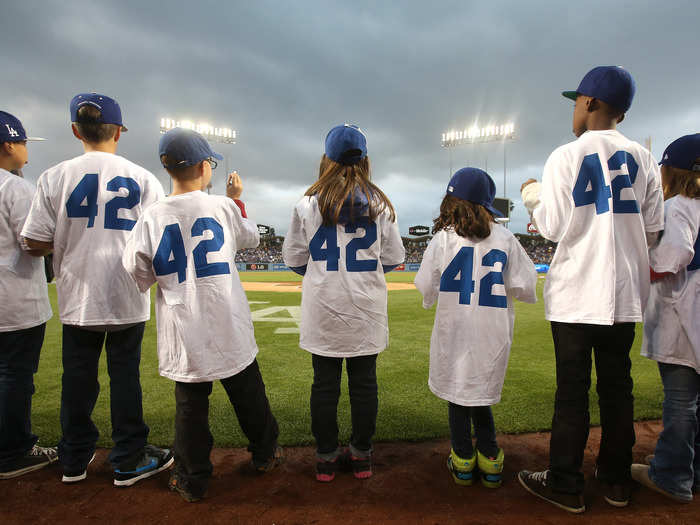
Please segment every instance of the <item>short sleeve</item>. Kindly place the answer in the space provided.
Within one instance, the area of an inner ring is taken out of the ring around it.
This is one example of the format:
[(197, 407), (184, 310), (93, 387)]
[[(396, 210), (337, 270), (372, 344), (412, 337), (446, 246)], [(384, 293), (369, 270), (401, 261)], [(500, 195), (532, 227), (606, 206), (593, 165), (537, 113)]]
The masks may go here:
[(143, 214), (137, 221), (129, 235), (122, 256), (122, 263), (126, 271), (134, 280), (140, 292), (145, 293), (156, 281), (156, 277), (154, 272), (152, 260), (154, 251), (149, 227), (146, 223)]
[(293, 211), (290, 225), (283, 244), (283, 257), (285, 264), (290, 267), (300, 267), (308, 264), (310, 253), (302, 219), (299, 212), (298, 204)]
[(667, 209), (664, 232), (656, 246), (650, 251), (650, 264), (653, 270), (658, 273), (670, 272), (676, 273), (690, 264), (694, 256), (694, 249), (700, 226), (697, 215), (693, 216), (689, 209), (678, 202), (679, 197), (675, 197)]
[(53, 206), (49, 189), (48, 172), (44, 172), (40, 177), (37, 184), (37, 190), (34, 195), (28, 215), (21, 232), (21, 236), (31, 239), (44, 242), (53, 242), (56, 225), (56, 211)]
[(393, 266), (403, 263), (405, 259), (405, 250), (399, 229), (397, 220), (391, 221), (388, 212), (384, 211), (380, 217), (381, 235), (381, 248), (380, 261), (383, 266)]
[(256, 223), (252, 220), (248, 218), (244, 218), (240, 208), (232, 199), (225, 197), (229, 201), (232, 217), (232, 227), (236, 240), (236, 246), (237, 250), (252, 248), (256, 248), (259, 244), (260, 240), (259, 231)]
[(664, 229), (664, 202), (660, 171), (658, 165), (653, 157), (649, 153), (650, 161), (650, 168), (647, 182), (646, 195), (641, 207), (641, 211), (646, 232), (656, 232)]
[(423, 297), (423, 307), (428, 309), (438, 300), (441, 275), (440, 263), (444, 236), (439, 232), (429, 243), (423, 255), (420, 267), (414, 280), (414, 284)]
[(572, 168), (566, 152), (559, 148), (550, 155), (545, 164), (543, 173), (539, 203), (533, 211), (533, 219), (538, 230), (542, 236), (555, 242), (559, 242), (564, 234), (573, 210), (573, 200), (571, 194)]
[(520, 243), (513, 237), (511, 241), (511, 246), (507, 268), (504, 276), (506, 291), (508, 295), (512, 295), (515, 299), (528, 303), (535, 303), (537, 299), (536, 295), (537, 273), (534, 264)]

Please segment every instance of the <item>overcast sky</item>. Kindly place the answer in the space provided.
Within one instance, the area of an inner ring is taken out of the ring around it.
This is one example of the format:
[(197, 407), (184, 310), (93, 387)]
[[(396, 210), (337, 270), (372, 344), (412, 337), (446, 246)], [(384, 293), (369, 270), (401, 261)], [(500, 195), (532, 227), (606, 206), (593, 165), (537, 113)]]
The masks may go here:
[[(374, 179), (396, 206), (402, 233), (414, 224), (432, 224), (449, 178), (449, 154), (440, 145), (441, 133), (449, 128), (514, 122), (518, 140), (507, 143), (507, 196), (517, 201), (511, 230), (524, 231), (528, 219), (519, 199), (519, 185), (528, 177), (539, 178), (546, 158), (555, 147), (574, 139), (571, 130), (573, 103), (560, 95), (561, 90), (575, 90), (582, 76), (595, 65), (619, 64), (629, 69), (637, 83), (637, 95), (619, 131), (642, 144), (649, 135), (657, 159), (671, 139), (700, 129), (700, 70), (697, 59), (700, 42), (700, 4), (697, 0), (552, 2), (490, 1), (472, 2), (272, 1), (46, 1), (3, 2), (0, 108), (21, 118), (29, 134), (47, 137), (51, 141), (30, 144), (25, 176), (34, 182), (45, 168), (83, 152), (69, 130), (68, 102), (77, 92), (96, 91), (118, 99), (129, 131), (121, 138), (119, 153), (155, 173), (168, 191), (169, 181), (157, 158), (160, 117), (185, 118), (237, 129), (238, 144), (213, 146), (228, 159), (215, 171), (214, 192), (223, 194), (226, 164), (239, 171), (244, 183), (243, 197), (252, 218), (285, 234), (293, 205), (317, 176), (325, 135), (332, 126), (345, 122), (356, 123), (366, 132)], [(503, 144), (455, 147), (452, 161), (453, 171), (467, 165), (487, 168), (503, 195)]]

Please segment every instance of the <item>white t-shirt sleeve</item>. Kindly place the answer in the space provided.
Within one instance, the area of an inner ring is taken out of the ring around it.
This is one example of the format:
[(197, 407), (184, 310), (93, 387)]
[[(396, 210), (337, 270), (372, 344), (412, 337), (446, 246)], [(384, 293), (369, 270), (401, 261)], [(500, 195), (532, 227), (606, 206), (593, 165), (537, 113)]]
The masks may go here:
[(18, 243), (22, 244), (21, 239), (21, 233), (32, 204), (33, 195), (29, 184), (18, 185), (18, 189), (10, 206), (9, 220), (11, 229)]
[(442, 245), (444, 241), (444, 232), (438, 232), (429, 243), (423, 255), (420, 267), (414, 280), (414, 284), (423, 297), (423, 307), (427, 309), (431, 307), (436, 301), (439, 295), (440, 282), (441, 278), (440, 259), (440, 255), (442, 251)]
[(137, 221), (128, 238), (122, 256), (122, 263), (126, 271), (134, 280), (140, 292), (144, 293), (156, 282), (156, 278), (153, 267), (152, 260), (153, 250), (148, 226), (144, 220), (143, 214)]
[(559, 242), (566, 231), (573, 209), (573, 200), (570, 185), (572, 178), (570, 171), (570, 163), (565, 158), (565, 153), (559, 148), (552, 153), (545, 163), (538, 206), (533, 210), (533, 219), (538, 230), (543, 237), (555, 242)]
[(641, 211), (646, 232), (656, 232), (664, 229), (664, 203), (660, 169), (654, 158), (649, 153), (650, 169), (650, 173), (648, 178), (645, 199), (641, 206)]
[(653, 270), (658, 273), (670, 272), (675, 274), (690, 264), (694, 256), (694, 246), (700, 225), (687, 208), (677, 201), (680, 197), (675, 197), (667, 212), (666, 217), (665, 229), (658, 244), (650, 251), (650, 264)]
[(398, 226), (398, 220), (391, 221), (387, 212), (384, 212), (379, 219), (381, 230), (381, 237), (382, 241), (381, 248), (380, 263), (384, 266), (391, 266), (403, 263), (405, 259), (405, 250)]
[(146, 209), (149, 205), (162, 199), (165, 197), (164, 190), (161, 183), (154, 175), (149, 172), (144, 185), (144, 189), (141, 198), (142, 209)]
[(260, 236), (257, 223), (249, 218), (244, 218), (237, 204), (231, 199), (227, 197), (233, 214), (231, 226), (234, 232), (236, 240), (236, 246), (237, 250), (256, 248), (259, 244), (260, 240)]
[(537, 273), (534, 264), (525, 251), (521, 244), (513, 237), (506, 271), (504, 277), (506, 290), (517, 300), (529, 303), (535, 303), (537, 299), (536, 295)]
[(295, 206), (292, 215), (291, 223), (283, 244), (283, 258), (285, 263), (290, 267), (300, 267), (308, 264), (310, 255), (308, 241), (307, 243), (303, 222), (300, 216), (298, 206)]
[(36, 191), (33, 198), (30, 210), (21, 233), (22, 236), (35, 240), (45, 242), (52, 242), (54, 237), (56, 226), (56, 212), (50, 199), (48, 179), (47, 172), (44, 172), (39, 178)]

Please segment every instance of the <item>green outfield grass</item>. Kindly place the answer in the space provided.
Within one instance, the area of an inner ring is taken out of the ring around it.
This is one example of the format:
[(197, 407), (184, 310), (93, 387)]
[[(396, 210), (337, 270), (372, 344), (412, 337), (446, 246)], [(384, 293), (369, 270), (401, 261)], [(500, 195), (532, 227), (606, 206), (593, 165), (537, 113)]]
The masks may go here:
[[(390, 347), (378, 358), (379, 410), (376, 440), (419, 440), (449, 436), (446, 402), (435, 397), (427, 387), (429, 346), (434, 310), (421, 309), (420, 295), (416, 290), (389, 292)], [(542, 299), (535, 305), (517, 304), (515, 335), (501, 403), (494, 407), (497, 431), (511, 433), (550, 429), (555, 385), (553, 348), (548, 323), (544, 320)], [(258, 357), (272, 407), (280, 426), (280, 442), (286, 445), (312, 443), (308, 402), (312, 375), (310, 354), (298, 348), (298, 334), (274, 334), (276, 328), (294, 326), (291, 315), (284, 311), (273, 315), (277, 318), (289, 317), (290, 322), (255, 322), (256, 337), (260, 350)], [(59, 419), (61, 366), (60, 353), (60, 325), (56, 316), (48, 324), (39, 370), (35, 378), (36, 388), (33, 404), (33, 428), (45, 445), (55, 443), (60, 437)], [(150, 440), (155, 444), (166, 445), (172, 443), (174, 427), (174, 383), (159, 376), (157, 370), (155, 322), (154, 316), (147, 326), (143, 345), (142, 374), (145, 419), (151, 428)], [(639, 419), (659, 418), (661, 414), (662, 390), (655, 363), (639, 356), (642, 327), (638, 328), (632, 355), (635, 384), (635, 416)], [(217, 383), (211, 397), (210, 421), (217, 446), (242, 446), (246, 443), (221, 385)], [(110, 446), (109, 381), (103, 356), (100, 371), (101, 392), (94, 414), (94, 419), (101, 433), (100, 446)], [(299, 306), (301, 293), (248, 292), (252, 311), (275, 306)], [(346, 441), (350, 434), (347, 383), (344, 379), (339, 411), (340, 437)], [(242, 273), (242, 280), (297, 281), (293, 273), (258, 273)], [(595, 425), (599, 422), (596, 393), (592, 387), (591, 404), (591, 420)], [(390, 280), (412, 281), (414, 274), (390, 274)], [(50, 293), (55, 313), (55, 287), (50, 285)], [(537, 289), (541, 299), (542, 279)]]

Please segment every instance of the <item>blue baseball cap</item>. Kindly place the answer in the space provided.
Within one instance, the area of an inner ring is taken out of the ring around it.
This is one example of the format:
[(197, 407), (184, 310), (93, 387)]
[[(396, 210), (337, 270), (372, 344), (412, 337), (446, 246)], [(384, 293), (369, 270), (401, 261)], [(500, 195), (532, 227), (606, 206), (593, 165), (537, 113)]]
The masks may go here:
[(629, 72), (620, 66), (598, 66), (589, 71), (581, 81), (576, 91), (563, 91), (562, 95), (573, 100), (579, 95), (584, 95), (596, 98), (609, 104), (619, 110), (626, 112), (630, 107), (636, 91), (636, 84)]
[(367, 156), (366, 138), (362, 130), (358, 126), (345, 123), (332, 128), (327, 135), (325, 141), (325, 153), (327, 157), (334, 161), (344, 165), (351, 165), (357, 163)]
[(0, 110), (0, 143), (11, 142), (36, 141), (42, 141), (47, 139), (39, 137), (27, 137), (25, 130), (20, 120), (11, 114)]
[(101, 114), (98, 122), (105, 124), (114, 124), (120, 126), (122, 131), (129, 131), (123, 124), (121, 110), (119, 104), (112, 97), (92, 92), (94, 93), (82, 93), (74, 96), (70, 103), (70, 108), (71, 122), (78, 122), (78, 110), (85, 105), (90, 105), (99, 109)]
[(700, 171), (700, 165), (696, 161), (700, 156), (700, 133), (681, 136), (666, 147), (659, 165), (666, 165), (681, 169), (695, 171)]
[(169, 165), (162, 164), (167, 168), (175, 168), (191, 166), (195, 165), (202, 161), (213, 157), (218, 160), (222, 160), (223, 156), (212, 151), (208, 142), (201, 134), (193, 130), (184, 128), (174, 128), (162, 135), (159, 144), (159, 157), (166, 155), (171, 159), (175, 161), (175, 165)]
[(493, 206), (496, 190), (495, 184), (491, 177), (481, 169), (470, 167), (465, 167), (454, 173), (448, 184), (446, 194), (483, 206), (495, 216), (500, 217), (504, 216)]

